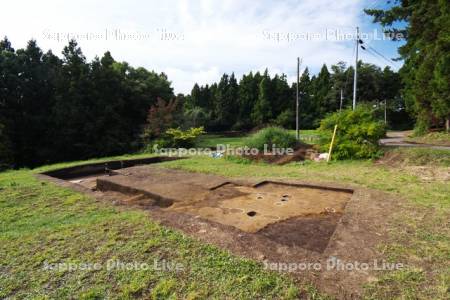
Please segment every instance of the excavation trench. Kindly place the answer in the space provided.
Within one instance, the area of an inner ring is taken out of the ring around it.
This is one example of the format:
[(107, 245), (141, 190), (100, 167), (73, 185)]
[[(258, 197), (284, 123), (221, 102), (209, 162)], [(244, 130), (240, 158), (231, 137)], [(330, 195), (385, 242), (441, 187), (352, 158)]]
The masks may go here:
[(253, 183), (245, 182), (237, 182), (218, 176), (153, 167), (151, 164), (165, 161), (170, 158), (155, 157), (148, 159), (100, 163), (69, 168), (45, 173), (45, 175), (59, 178), (99, 193), (114, 192), (120, 204), (136, 206), (145, 209), (157, 208), (168, 212), (188, 215), (235, 228), (243, 232), (260, 235), (282, 245), (305, 248), (312, 251), (323, 252), (338, 223), (353, 192), (349, 189), (336, 188), (269, 181)]
[[(269, 263), (291, 265), (295, 263), (305, 264), (316, 263), (326, 266), (330, 256), (348, 262), (371, 262), (375, 259), (384, 259), (383, 253), (379, 252), (379, 245), (388, 239), (389, 233), (388, 222), (399, 209), (399, 200), (392, 195), (360, 187), (356, 189), (340, 184), (329, 184), (325, 185), (307, 182), (279, 180), (269, 181), (236, 180), (215, 175), (163, 168), (158, 163), (173, 159), (165, 157), (154, 157), (147, 159), (100, 163), (74, 167), (38, 174), (39, 178), (89, 194), (99, 200), (117, 205), (119, 209), (143, 209), (151, 219), (165, 226), (177, 229), (204, 242), (226, 249), (237, 255)], [(369, 283), (377, 274), (371, 271), (367, 272), (343, 271), (339, 269), (323, 269), (319, 271), (309, 270), (296, 272), (297, 276), (315, 284), (324, 291), (341, 298), (352, 299), (359, 295), (363, 285)]]

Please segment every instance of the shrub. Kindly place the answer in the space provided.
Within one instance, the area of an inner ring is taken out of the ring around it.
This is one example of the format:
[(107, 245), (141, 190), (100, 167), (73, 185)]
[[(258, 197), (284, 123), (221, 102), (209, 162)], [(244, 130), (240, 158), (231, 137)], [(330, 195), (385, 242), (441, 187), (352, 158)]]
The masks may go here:
[[(381, 152), (378, 143), (379, 139), (385, 136), (386, 130), (384, 123), (375, 118), (373, 111), (370, 107), (360, 106), (354, 111), (350, 109), (344, 110), (340, 113), (333, 113), (321, 121), (320, 131), (331, 137), (332, 132), (336, 124), (338, 125), (332, 157), (336, 159), (351, 159), (374, 158), (380, 156)], [(322, 141), (321, 147), (323, 151), (327, 151), (330, 144), (330, 138), (326, 142)]]
[(273, 146), (277, 148), (294, 148), (297, 143), (296, 137), (287, 130), (280, 127), (268, 127), (263, 129), (262, 129), (247, 139), (246, 145), (251, 148), (255, 148), (261, 151), (264, 150), (264, 145), (267, 145), (267, 150), (272, 150)]
[(288, 128), (294, 124), (295, 122), (295, 112), (291, 110), (286, 110), (281, 113), (278, 116), (275, 120), (274, 123), (278, 126)]
[(178, 128), (172, 128), (168, 129), (165, 133), (158, 138), (151, 141), (144, 146), (143, 152), (153, 152), (156, 145), (158, 149), (165, 148), (188, 148), (193, 147), (198, 136), (205, 133), (203, 126), (197, 128), (191, 128), (184, 131)]
[(166, 135), (169, 141), (171, 141), (171, 146), (174, 147), (179, 148), (183, 148), (193, 147), (198, 136), (205, 133), (204, 128), (205, 127), (198, 127), (196, 128), (194, 127), (184, 131), (178, 128), (174, 129), (174, 128), (169, 129), (166, 131)]

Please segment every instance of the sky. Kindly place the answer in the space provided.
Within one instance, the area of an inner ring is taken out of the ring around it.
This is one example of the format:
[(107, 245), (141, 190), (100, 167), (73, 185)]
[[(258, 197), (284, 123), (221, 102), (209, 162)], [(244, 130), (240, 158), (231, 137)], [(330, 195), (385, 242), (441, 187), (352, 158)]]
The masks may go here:
[[(7, 36), (16, 49), (25, 47), (29, 39), (35, 39), (44, 52), (50, 49), (59, 56), (70, 38), (75, 38), (89, 61), (109, 50), (116, 61), (125, 61), (135, 67), (141, 66), (153, 71), (166, 73), (176, 93), (189, 93), (195, 83), (202, 85), (219, 81), (222, 74), (234, 72), (238, 78), (251, 71), (263, 71), (267, 68), (271, 75), (285, 73), (290, 83), (296, 79), (296, 58), (302, 57), (302, 70), (307, 66), (312, 74), (317, 73), (323, 64), (331, 65), (341, 61), (354, 65), (355, 36), (356, 26), (361, 28), (362, 38), (366, 43), (389, 59), (397, 57), (398, 44), (383, 37), (382, 28), (361, 11), (365, 8), (382, 8), (386, 1), (380, 0), (296, 0), (179, 0), (139, 1), (135, 0), (121, 1), (116, 0), (100, 1), (89, 0), (63, 1), (50, 0), (30, 1), (15, 0), (2, 3), (2, 16), (0, 20), (0, 37)], [(376, 55), (360, 50), (360, 57), (363, 61), (397, 69), (401, 66), (401, 62), (388, 61)]]

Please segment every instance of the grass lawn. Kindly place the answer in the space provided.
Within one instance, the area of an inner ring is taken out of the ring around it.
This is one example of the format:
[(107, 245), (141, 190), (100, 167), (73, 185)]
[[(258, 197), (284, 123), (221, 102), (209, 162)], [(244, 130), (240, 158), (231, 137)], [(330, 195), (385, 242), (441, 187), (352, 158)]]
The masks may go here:
[[(178, 232), (155, 224), (141, 211), (116, 207), (49, 183), (41, 183), (33, 177), (33, 173), (80, 163), (82, 162), (49, 166), (35, 170), (6, 171), (0, 174), (0, 298), (76, 298), (87, 299), (110, 298), (192, 299), (217, 298), (240, 299), (271, 298), (294, 299), (300, 295), (314, 299), (324, 298), (313, 287), (300, 285), (286, 275), (265, 271), (261, 264), (234, 256), (215, 247), (202, 244)], [(408, 261), (408, 268), (383, 274), (378, 281), (365, 288), (367, 299), (447, 299), (450, 276), (450, 184), (436, 180), (424, 182), (417, 176), (400, 169), (365, 161), (351, 161), (327, 163), (296, 163), (283, 166), (275, 166), (230, 159), (215, 159), (202, 156), (160, 164), (165, 167), (212, 173), (236, 177), (292, 178), (326, 182), (343, 182), (393, 193), (406, 200), (415, 213), (399, 213), (393, 224), (392, 242), (379, 246), (388, 259)], [(137, 262), (152, 265), (166, 261), (184, 266), (182, 271), (137, 270), (133, 271), (101, 268), (97, 270), (44, 270), (45, 263), (69, 262), (76, 263), (88, 262), (105, 264), (111, 259), (123, 262)], [(426, 161), (435, 168), (448, 168), (446, 161), (439, 158), (450, 156), (450, 151), (434, 152)], [(409, 149), (405, 155), (416, 155), (428, 157), (428, 153), (417, 153)], [(231, 138), (238, 144), (239, 138)]]
[(230, 147), (241, 147), (245, 145), (245, 139), (249, 136), (246, 134), (244, 134), (240, 136), (227, 136), (216, 134), (206, 134), (199, 137), (196, 143), (196, 147), (202, 148), (217, 147), (217, 145), (230, 145)]

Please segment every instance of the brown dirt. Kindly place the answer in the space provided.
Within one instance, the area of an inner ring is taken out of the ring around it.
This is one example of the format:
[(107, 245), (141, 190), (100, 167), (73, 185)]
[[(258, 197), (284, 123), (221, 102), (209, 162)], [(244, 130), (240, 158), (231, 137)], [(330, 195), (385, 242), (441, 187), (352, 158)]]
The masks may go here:
[(322, 253), (326, 248), (331, 237), (334, 232), (339, 221), (343, 213), (337, 213), (335, 214), (325, 214), (317, 216), (309, 216), (295, 217), (284, 221), (270, 224), (257, 233), (275, 242), (288, 247), (299, 247)]
[(323, 214), (342, 214), (347, 202), (351, 198), (351, 193), (317, 189), (294, 186), (289, 186), (272, 183), (266, 183), (255, 187), (241, 186), (233, 184), (224, 185), (205, 196), (204, 200), (195, 203), (195, 205), (182, 201), (174, 203), (168, 210), (186, 213), (223, 224), (233, 226), (245, 232), (257, 232), (268, 225), (296, 217), (305, 216), (319, 216)]
[(314, 158), (318, 152), (314, 148), (313, 146), (306, 144), (302, 144), (296, 149), (295, 149), (294, 153), (289, 155), (287, 154), (283, 155), (267, 153), (260, 153), (256, 155), (247, 154), (249, 155), (243, 155), (243, 157), (252, 160), (256, 161), (260, 161), (273, 164), (282, 165), (286, 164), (291, 162), (302, 161), (309, 159), (314, 159)]
[[(247, 189), (270, 193), (273, 187), (271, 182), (262, 182), (232, 180), (218, 176), (145, 166), (140, 166), (121, 170), (122, 175), (98, 177), (98, 186), (109, 187), (106, 183), (114, 183), (111, 190), (107, 189), (103, 192), (92, 190), (90, 180), (86, 181), (87, 185), (83, 186), (83, 181), (74, 183), (42, 175), (40, 177), (91, 195), (100, 200), (120, 205), (118, 209), (145, 209), (152, 219), (162, 224), (179, 230), (202, 241), (228, 250), (237, 255), (256, 260), (263, 261), (267, 264), (318, 263), (324, 268), (320, 270), (299, 270), (289, 273), (300, 281), (314, 284), (323, 292), (328, 293), (342, 299), (356, 299), (361, 297), (361, 290), (363, 285), (376, 279), (378, 275), (376, 270), (363, 271), (355, 270), (349, 271), (325, 268), (330, 257), (335, 257), (344, 262), (372, 262), (383, 257), (377, 246), (383, 241), (388, 241), (389, 219), (400, 209), (399, 201), (391, 195), (371, 190), (356, 188), (353, 194), (347, 194), (352, 187), (333, 184), (325, 186), (297, 181), (283, 181), (283, 190), (290, 189), (294, 183), (298, 189), (304, 188), (315, 189), (319, 192), (329, 192), (331, 196), (342, 191), (351, 197), (343, 202), (337, 201), (334, 213), (328, 204), (322, 204), (311, 215), (303, 214), (296, 215), (287, 214), (283, 220), (268, 223), (255, 232), (242, 230), (238, 226), (197, 213), (188, 213), (158, 206), (162, 199), (157, 197), (163, 191), (164, 199), (173, 201), (173, 208), (182, 207), (181, 203), (187, 204), (198, 212), (203, 207), (222, 207), (221, 215), (243, 213), (234, 206), (225, 204), (229, 200), (236, 201), (248, 193)], [(244, 214), (255, 211), (256, 215), (247, 219), (258, 217), (258, 210), (251, 207)], [(318, 195), (309, 201), (322, 201)], [(230, 189), (230, 182), (240, 188)], [(131, 184), (128, 188), (123, 188), (122, 183)], [(346, 202), (345, 209), (336, 210)]]
[(429, 165), (415, 165), (415, 161), (410, 161), (405, 155), (400, 152), (387, 151), (382, 158), (376, 161), (376, 164), (388, 166), (392, 168), (395, 168), (413, 176), (417, 176), (421, 181), (426, 182), (437, 181), (441, 181), (445, 182), (450, 181), (450, 169), (449, 167)]

